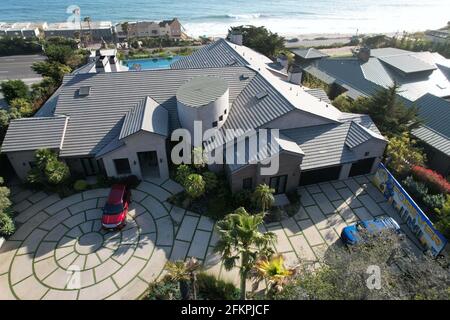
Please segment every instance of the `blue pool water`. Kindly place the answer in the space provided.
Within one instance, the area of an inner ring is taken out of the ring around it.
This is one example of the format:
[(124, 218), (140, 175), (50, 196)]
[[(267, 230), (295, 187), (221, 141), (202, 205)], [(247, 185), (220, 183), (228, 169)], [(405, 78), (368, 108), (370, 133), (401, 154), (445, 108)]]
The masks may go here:
[(180, 59), (182, 57), (180, 56), (175, 56), (171, 59), (163, 58), (154, 59), (150, 58), (146, 59), (124, 60), (123, 63), (125, 65), (131, 70), (143, 70), (162, 69), (166, 69), (170, 68), (170, 64)]

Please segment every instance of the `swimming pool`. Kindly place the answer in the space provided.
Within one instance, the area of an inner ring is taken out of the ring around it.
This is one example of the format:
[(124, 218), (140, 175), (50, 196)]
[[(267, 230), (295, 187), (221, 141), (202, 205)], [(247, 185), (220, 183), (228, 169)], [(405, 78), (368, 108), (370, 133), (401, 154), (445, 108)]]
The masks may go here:
[(170, 68), (170, 64), (180, 59), (182, 57), (180, 56), (174, 56), (171, 58), (156, 58), (140, 59), (136, 59), (124, 60), (122, 63), (127, 66), (131, 70), (141, 70), (162, 69), (166, 69)]

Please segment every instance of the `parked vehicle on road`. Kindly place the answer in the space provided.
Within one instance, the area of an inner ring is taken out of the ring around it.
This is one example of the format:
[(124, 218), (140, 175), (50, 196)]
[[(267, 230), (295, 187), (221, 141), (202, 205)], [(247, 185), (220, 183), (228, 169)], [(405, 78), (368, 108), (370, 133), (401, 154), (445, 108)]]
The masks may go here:
[(103, 209), (102, 222), (103, 228), (108, 229), (119, 229), (123, 228), (126, 224), (126, 219), (129, 208), (129, 204), (131, 203), (131, 192), (127, 186), (122, 184), (114, 184), (111, 188), (107, 201)]
[(346, 227), (342, 230), (341, 235), (341, 240), (347, 245), (354, 245), (360, 243), (364, 241), (364, 237), (362, 235), (363, 232), (367, 232), (369, 234), (380, 234), (384, 230), (392, 230), (394, 231), (403, 237), (403, 234), (398, 223), (394, 219), (390, 217), (383, 217), (370, 220), (360, 221), (357, 223)]

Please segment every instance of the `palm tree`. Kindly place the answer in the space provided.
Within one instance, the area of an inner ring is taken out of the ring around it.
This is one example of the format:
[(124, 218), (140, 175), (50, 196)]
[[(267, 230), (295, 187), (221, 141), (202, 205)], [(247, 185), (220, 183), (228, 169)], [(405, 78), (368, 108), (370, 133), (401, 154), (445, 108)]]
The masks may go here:
[(266, 295), (271, 295), (275, 292), (281, 292), (285, 283), (287, 279), (295, 273), (295, 269), (289, 269), (284, 266), (284, 260), (282, 255), (275, 255), (268, 259), (267, 257), (263, 257), (255, 263), (256, 265), (253, 271), (256, 284), (265, 279), (267, 282)]
[(83, 20), (83, 21), (88, 23), (89, 35), (89, 42), (92, 41), (92, 35), (91, 22), (91, 18), (88, 16), (86, 16)]
[(193, 299), (196, 300), (197, 298), (196, 283), (196, 272), (200, 269), (201, 265), (196, 258), (192, 257), (186, 262), (178, 260), (174, 262), (168, 261), (165, 268), (168, 273), (169, 278), (174, 281), (178, 281), (181, 295), (184, 300), (188, 300), (190, 295), (190, 289), (188, 283), (190, 281), (193, 294)]
[(263, 213), (264, 212), (271, 208), (275, 200), (273, 194), (276, 191), (272, 188), (271, 188), (266, 184), (261, 184), (256, 187), (256, 188), (253, 194), (253, 201), (257, 207), (261, 209)]
[(271, 232), (263, 233), (259, 231), (259, 226), (263, 223), (264, 213), (254, 215), (250, 215), (243, 207), (236, 209), (236, 210), (217, 223), (217, 229), (219, 233), (219, 239), (215, 248), (215, 252), (219, 252), (222, 256), (223, 263), (226, 270), (230, 270), (236, 266), (239, 259), (241, 259), (239, 268), (240, 270), (240, 296), (243, 301), (246, 297), (246, 281), (250, 272), (259, 258), (263, 256), (269, 256), (274, 252), (270, 245), (276, 240), (276, 236)]
[(125, 22), (121, 24), (122, 31), (125, 33), (127, 41), (128, 44), (129, 40), (129, 23), (127, 22)]
[(191, 199), (195, 199), (200, 197), (205, 193), (206, 189), (206, 184), (202, 176), (198, 174), (193, 173), (188, 176), (185, 181), (183, 186), (185, 187), (187, 193)]

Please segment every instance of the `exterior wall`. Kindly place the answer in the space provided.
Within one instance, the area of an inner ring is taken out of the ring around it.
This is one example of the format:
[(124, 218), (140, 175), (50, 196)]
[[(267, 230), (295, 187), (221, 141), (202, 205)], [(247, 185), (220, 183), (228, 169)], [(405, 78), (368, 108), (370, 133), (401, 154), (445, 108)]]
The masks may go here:
[(169, 27), (170, 29), (170, 36), (176, 38), (178, 38), (182, 36), (182, 28), (181, 23), (177, 20), (179, 19), (175, 19), (170, 25)]
[[(287, 175), (286, 191), (294, 189), (298, 186), (300, 175), (300, 165), (304, 157), (286, 153), (282, 153), (279, 157), (279, 172), (273, 176)], [(231, 190), (233, 192), (242, 191), (243, 179), (248, 178), (252, 178), (253, 188), (260, 184), (265, 183), (269, 185), (271, 176), (261, 176), (259, 165), (249, 165), (233, 173), (227, 172)]]
[(125, 139), (125, 145), (120, 148), (109, 153), (101, 157), (103, 161), (106, 173), (109, 176), (114, 176), (118, 177), (114, 163), (114, 159), (128, 158), (131, 170), (131, 174), (136, 176), (142, 179), (142, 175), (137, 152), (156, 151), (158, 158), (158, 163), (160, 178), (164, 179), (169, 177), (168, 162), (166, 148), (166, 138), (162, 136), (146, 132), (139, 132)]
[[(178, 114), (180, 121), (182, 127), (188, 129), (193, 135), (194, 123), (195, 120), (202, 121), (202, 127), (204, 132), (207, 129), (212, 128), (212, 123), (217, 120), (218, 124), (217, 128), (220, 128), (225, 122), (228, 116), (229, 112), (229, 89), (227, 89), (225, 93), (220, 97), (214, 101), (205, 106), (197, 107), (193, 107), (186, 105), (179, 101), (177, 102), (177, 106)], [(223, 114), (223, 120), (219, 121), (219, 117)], [(227, 113), (224, 115), (225, 109), (227, 109)]]
[[(106, 41), (111, 41), (113, 38), (113, 33), (112, 28), (92, 29), (89, 32), (89, 29), (85, 29), (83, 28), (82, 32), (84, 33), (82, 34), (87, 34), (92, 33), (92, 39), (96, 41), (98, 41), (102, 39), (102, 38)], [(45, 36), (48, 37), (52, 37), (59, 36), (69, 38), (73, 38), (75, 37), (75, 33), (81, 33), (81, 29), (60, 29), (62, 30), (54, 29), (47, 29), (49, 30), (45, 30)]]
[(28, 173), (31, 168), (30, 164), (29, 163), (34, 161), (34, 157), (35, 151), (23, 151), (19, 152), (15, 152), (7, 153), (7, 156), (17, 175), (24, 182), (27, 178)]
[(176, 20), (170, 24), (171, 25), (167, 24), (163, 26), (156, 22), (150, 21), (140, 21), (133, 23), (129, 23), (129, 37), (158, 37), (167, 35), (171, 38), (180, 38), (182, 33), (181, 29), (181, 25), (178, 20)]
[(330, 120), (315, 116), (299, 110), (293, 110), (282, 116), (264, 125), (263, 128), (272, 128), (287, 129), (319, 125), (330, 123)]

